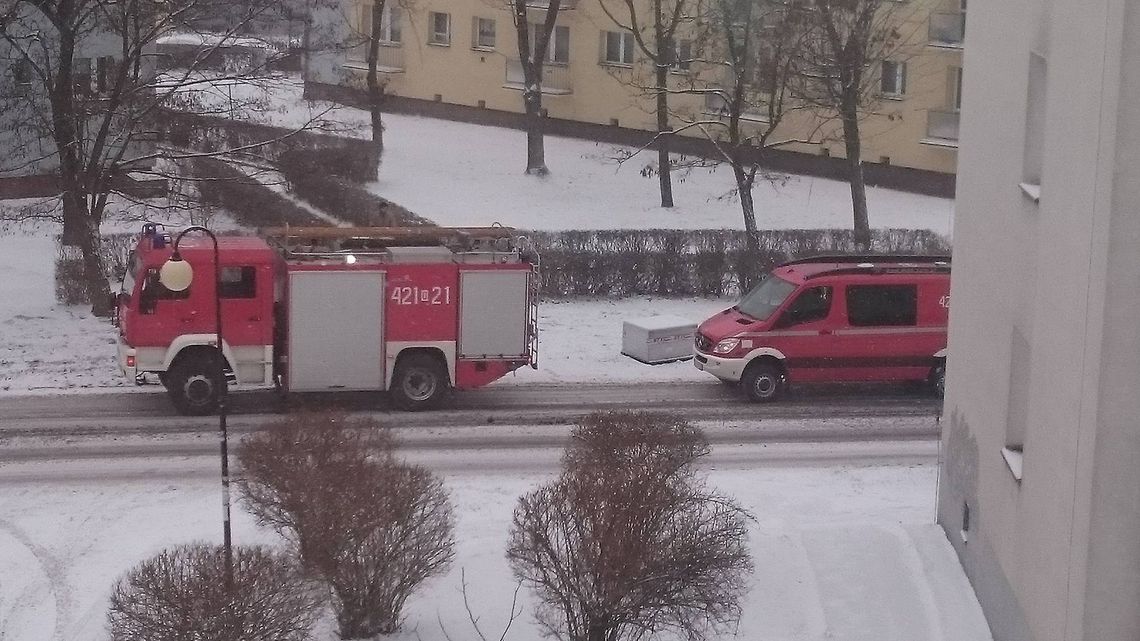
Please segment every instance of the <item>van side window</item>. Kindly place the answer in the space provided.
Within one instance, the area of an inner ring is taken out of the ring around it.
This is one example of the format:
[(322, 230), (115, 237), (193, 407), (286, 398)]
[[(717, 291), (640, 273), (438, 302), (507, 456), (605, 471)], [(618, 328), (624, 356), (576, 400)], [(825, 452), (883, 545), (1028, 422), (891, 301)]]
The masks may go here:
[(220, 297), (230, 299), (250, 299), (256, 297), (256, 268), (252, 266), (223, 266), (221, 272)]
[(854, 326), (911, 326), (917, 324), (917, 285), (851, 285), (846, 288), (846, 297), (849, 325)]
[(832, 286), (818, 286), (803, 291), (781, 316), (779, 326), (784, 327), (807, 322), (825, 319), (830, 313), (832, 297)]

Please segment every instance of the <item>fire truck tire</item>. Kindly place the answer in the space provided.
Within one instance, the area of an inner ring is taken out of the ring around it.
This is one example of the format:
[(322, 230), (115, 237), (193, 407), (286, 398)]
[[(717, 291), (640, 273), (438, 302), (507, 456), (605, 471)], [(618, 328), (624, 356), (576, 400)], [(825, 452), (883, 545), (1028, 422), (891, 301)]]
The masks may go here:
[(185, 415), (198, 416), (210, 414), (217, 410), (219, 390), (224, 381), (219, 378), (218, 366), (213, 357), (201, 354), (190, 354), (177, 360), (167, 373), (168, 390), (173, 404), (178, 411)]
[(930, 390), (936, 397), (940, 398), (944, 397), (946, 368), (945, 361), (943, 360), (933, 367), (928, 379)]
[(779, 364), (768, 360), (761, 360), (748, 366), (741, 380), (741, 386), (746, 396), (753, 402), (764, 403), (773, 402), (782, 396), (786, 388), (786, 373)]
[(417, 411), (437, 408), (450, 393), (450, 385), (447, 373), (439, 358), (423, 353), (414, 353), (400, 357), (393, 375), (393, 383), (390, 393), (393, 404), (399, 408), (408, 411)]

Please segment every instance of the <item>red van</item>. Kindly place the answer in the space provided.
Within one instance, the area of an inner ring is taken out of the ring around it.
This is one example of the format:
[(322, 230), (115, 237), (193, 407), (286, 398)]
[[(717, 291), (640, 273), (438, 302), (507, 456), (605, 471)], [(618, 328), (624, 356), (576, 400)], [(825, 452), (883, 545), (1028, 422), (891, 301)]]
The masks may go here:
[(777, 266), (735, 305), (702, 322), (695, 336), (694, 365), (728, 383), (739, 384), (748, 398), (757, 402), (773, 402), (785, 392), (789, 383), (926, 381), (939, 394), (944, 382), (951, 258), (945, 256), (842, 255), (800, 259)]

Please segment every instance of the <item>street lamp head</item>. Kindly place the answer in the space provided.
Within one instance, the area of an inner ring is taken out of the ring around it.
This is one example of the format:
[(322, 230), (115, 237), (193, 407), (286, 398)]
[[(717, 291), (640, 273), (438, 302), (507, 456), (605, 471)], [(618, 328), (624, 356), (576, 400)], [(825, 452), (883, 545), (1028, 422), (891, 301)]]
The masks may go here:
[(187, 261), (183, 260), (179, 253), (175, 251), (169, 260), (164, 263), (160, 269), (159, 274), (159, 282), (167, 289), (174, 292), (180, 292), (188, 289), (193, 279), (193, 269)]

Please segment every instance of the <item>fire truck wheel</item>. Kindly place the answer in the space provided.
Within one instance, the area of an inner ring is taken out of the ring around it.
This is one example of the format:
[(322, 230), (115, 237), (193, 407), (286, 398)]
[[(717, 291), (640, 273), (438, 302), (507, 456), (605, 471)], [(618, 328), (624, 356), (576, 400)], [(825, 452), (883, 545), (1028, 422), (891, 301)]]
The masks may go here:
[(929, 378), (929, 382), (930, 388), (933, 394), (940, 398), (944, 397), (946, 367), (944, 361), (940, 361), (937, 365), (932, 368)]
[(173, 403), (181, 414), (197, 416), (209, 414), (217, 410), (218, 396), (222, 382), (219, 378), (216, 364), (212, 358), (201, 355), (190, 355), (184, 358), (179, 359), (167, 374), (168, 389)]
[(741, 385), (748, 398), (754, 402), (765, 403), (775, 401), (783, 394), (786, 383), (785, 371), (777, 364), (767, 361), (754, 363), (747, 368), (741, 380)]
[(449, 383), (446, 371), (438, 359), (427, 354), (415, 353), (400, 358), (395, 370), (390, 394), (393, 402), (399, 408), (410, 411), (416, 411), (435, 408), (444, 400), (449, 390)]

